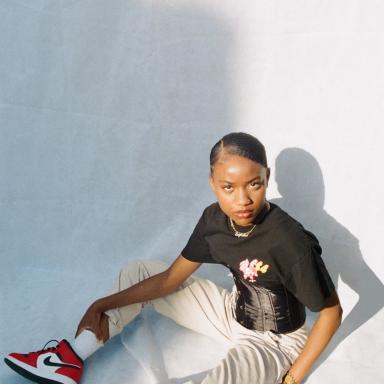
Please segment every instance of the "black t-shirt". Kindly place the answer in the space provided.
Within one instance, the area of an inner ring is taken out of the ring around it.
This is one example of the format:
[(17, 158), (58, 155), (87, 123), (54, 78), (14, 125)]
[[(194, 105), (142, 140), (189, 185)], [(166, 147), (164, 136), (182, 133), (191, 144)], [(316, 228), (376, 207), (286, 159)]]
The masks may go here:
[(258, 288), (276, 291), (282, 288), (286, 289), (301, 303), (313, 311), (319, 311), (325, 307), (325, 299), (334, 291), (334, 285), (321, 257), (321, 248), (316, 237), (288, 214), (276, 205), (271, 203), (269, 210), (248, 237), (244, 238), (235, 237), (228, 218), (220, 208), (217, 202), (205, 209), (187, 244), (181, 253), (186, 259), (197, 262), (223, 264), (231, 270), (235, 278), (248, 285)]

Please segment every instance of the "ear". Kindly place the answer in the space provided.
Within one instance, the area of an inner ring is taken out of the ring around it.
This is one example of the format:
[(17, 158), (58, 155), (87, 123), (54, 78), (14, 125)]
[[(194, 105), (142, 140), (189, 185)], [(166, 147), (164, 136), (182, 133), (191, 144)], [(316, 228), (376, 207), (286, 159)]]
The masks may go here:
[(212, 174), (210, 174), (208, 180), (211, 188), (214, 193), (215, 191), (214, 183), (213, 179)]
[(270, 176), (270, 168), (268, 168), (270, 167), (266, 168), (266, 173), (267, 181), (266, 185), (267, 187), (269, 182)]

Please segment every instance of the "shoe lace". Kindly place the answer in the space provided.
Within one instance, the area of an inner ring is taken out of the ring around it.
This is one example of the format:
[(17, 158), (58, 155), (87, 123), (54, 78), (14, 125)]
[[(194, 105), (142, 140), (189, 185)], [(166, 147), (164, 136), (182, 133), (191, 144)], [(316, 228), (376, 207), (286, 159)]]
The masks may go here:
[(55, 351), (57, 348), (57, 346), (51, 347), (46, 348), (47, 345), (52, 342), (56, 342), (58, 345), (60, 341), (53, 339), (47, 342), (42, 349), (37, 351), (32, 352), (28, 353), (32, 355), (36, 354), (40, 354), (42, 352), (55, 352)]

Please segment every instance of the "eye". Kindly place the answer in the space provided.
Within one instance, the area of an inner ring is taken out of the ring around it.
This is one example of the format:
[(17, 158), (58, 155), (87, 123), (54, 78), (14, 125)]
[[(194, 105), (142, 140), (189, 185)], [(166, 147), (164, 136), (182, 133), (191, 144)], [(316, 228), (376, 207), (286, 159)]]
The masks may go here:
[(223, 187), (224, 191), (229, 192), (231, 192), (233, 189), (234, 188), (230, 185), (224, 185)]
[(254, 189), (258, 189), (259, 188), (264, 184), (260, 181), (254, 181), (250, 183), (250, 187)]

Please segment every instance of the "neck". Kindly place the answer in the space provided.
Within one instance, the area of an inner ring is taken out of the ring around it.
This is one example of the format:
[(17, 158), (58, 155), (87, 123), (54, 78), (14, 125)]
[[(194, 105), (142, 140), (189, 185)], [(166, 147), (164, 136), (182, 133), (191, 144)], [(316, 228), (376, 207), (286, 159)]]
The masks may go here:
[(270, 209), (270, 205), (268, 201), (265, 201), (264, 205), (263, 206), (254, 219), (252, 223), (244, 225), (240, 225), (235, 222), (235, 221), (231, 219), (233, 223), (236, 227), (240, 229), (244, 229), (249, 228), (257, 224), (262, 221), (265, 216), (269, 211)]

